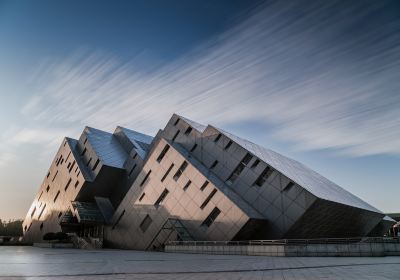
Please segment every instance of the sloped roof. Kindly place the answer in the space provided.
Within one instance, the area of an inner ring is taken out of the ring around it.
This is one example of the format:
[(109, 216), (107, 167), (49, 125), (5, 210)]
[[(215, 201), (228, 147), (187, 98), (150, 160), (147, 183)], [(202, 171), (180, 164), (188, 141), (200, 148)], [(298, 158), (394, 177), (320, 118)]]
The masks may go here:
[(231, 139), (254, 155), (304, 188), (319, 198), (371, 211), (381, 213), (382, 212), (339, 186), (321, 175), (303, 164), (297, 161), (282, 155), (276, 152), (236, 136), (219, 128), (214, 128)]
[(87, 138), (92, 147), (95, 151), (97, 155), (104, 165), (110, 166), (112, 167), (123, 168), (123, 165), (128, 155), (124, 149), (120, 145), (117, 139), (110, 133), (97, 129), (89, 127), (86, 127), (84, 131), (87, 136)]
[(136, 149), (136, 150), (141, 158), (144, 158), (149, 150), (150, 150), (151, 144), (153, 140), (153, 137), (133, 130), (122, 127), (117, 127), (120, 128), (126, 136), (134, 145)]
[(187, 123), (192, 127), (199, 131), (200, 132), (204, 132), (207, 127), (207, 126), (201, 124), (186, 118), (179, 115), (178, 116), (178, 117)]

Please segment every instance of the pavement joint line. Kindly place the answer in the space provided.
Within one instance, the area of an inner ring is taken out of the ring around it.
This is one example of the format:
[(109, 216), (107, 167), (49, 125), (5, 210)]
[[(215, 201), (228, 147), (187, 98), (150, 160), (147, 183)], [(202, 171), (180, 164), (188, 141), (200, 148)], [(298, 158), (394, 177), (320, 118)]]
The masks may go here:
[(119, 272), (101, 273), (94, 273), (82, 274), (84, 273), (76, 274), (68, 274), (60, 275), (62, 274), (46, 275), (16, 275), (0, 276), (0, 279), (12, 279), (28, 277), (33, 278), (63, 277), (71, 277), (94, 276), (98, 276), (137, 275), (168, 275), (199, 274), (203, 274), (226, 273), (244, 273), (251, 272), (274, 271), (296, 270), (309, 269), (329, 268), (342, 267), (366, 266), (383, 265), (400, 265), (400, 262), (396, 262), (392, 263), (373, 263), (351, 264), (327, 265), (314, 266), (292, 267), (273, 268), (251, 269), (228, 270), (206, 271), (191, 271), (183, 272), (185, 271), (169, 272), (129, 272), (123, 273), (125, 272), (117, 273)]

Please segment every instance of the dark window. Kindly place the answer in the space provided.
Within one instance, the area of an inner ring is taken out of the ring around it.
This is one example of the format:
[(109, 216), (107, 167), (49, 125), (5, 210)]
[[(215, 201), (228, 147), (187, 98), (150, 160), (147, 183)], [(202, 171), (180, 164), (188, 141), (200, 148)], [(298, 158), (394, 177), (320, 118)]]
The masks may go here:
[(60, 193), (60, 191), (58, 191), (54, 199), (54, 201), (55, 203)]
[(218, 163), (218, 160), (215, 160), (211, 166), (210, 169), (212, 169), (216, 167)]
[(58, 170), (57, 170), (55, 175), (54, 176), (52, 180), (52, 183), (54, 181), (58, 174)]
[(143, 220), (140, 225), (140, 229), (143, 231), (141, 232), (145, 232), (149, 227), (152, 222), (152, 221), (151, 217), (147, 214), (145, 218)]
[(180, 120), (180, 118), (177, 118), (177, 119), (174, 124), (175, 127), (179, 122)]
[(81, 154), (81, 156), (84, 156), (87, 150), (87, 148), (85, 147)]
[(200, 207), (202, 209), (204, 209), (216, 193), (218, 191), (214, 188), (213, 190), (205, 200)]
[(42, 231), (44, 224), (42, 222), (40, 226), (40, 231)]
[(221, 134), (218, 134), (216, 138), (215, 137), (214, 142), (218, 142), (221, 137)]
[(175, 134), (173, 138), (172, 137), (172, 142), (174, 142), (179, 134), (180, 132), (180, 130), (178, 130)]
[(38, 217), (38, 221), (40, 219), (43, 213), (46, 208), (46, 204), (45, 204), (42, 209)]
[(231, 185), (237, 178), (241, 173), (243, 170), (247, 165), (251, 159), (252, 158), (251, 154), (247, 153), (246, 155), (235, 169), (228, 178), (226, 182), (227, 184)]
[(100, 161), (98, 160), (100, 159), (97, 159), (92, 169), (93, 172), (97, 167)]
[(202, 226), (210, 227), (212, 224), (216, 219), (221, 212), (216, 206), (209, 215), (203, 222), (201, 225)]
[(253, 185), (261, 187), (272, 173), (273, 171), (273, 169), (268, 166), (267, 166), (254, 183)]
[(174, 166), (174, 164), (171, 164), (171, 165), (162, 178), (161, 181), (162, 183), (164, 181)]
[(190, 151), (191, 152), (192, 152), (197, 148), (197, 144), (194, 144)]
[(72, 179), (73, 178), (69, 178), (69, 179), (65, 187), (65, 191), (66, 191), (71, 183)]
[(188, 165), (189, 164), (185, 161), (184, 161), (177, 171), (173, 177), (173, 178), (176, 182), (180, 177)]
[(75, 165), (76, 162), (75, 159), (69, 169), (69, 171), (70, 173)]
[(36, 207), (35, 207), (32, 212), (31, 215), (31, 219), (35, 213), (36, 209)]
[(228, 150), (232, 144), (233, 143), (230, 139), (228, 143), (225, 147), (224, 150)]
[(77, 180), (74, 186), (76, 189), (78, 187), (79, 183), (79, 181)]
[(285, 191), (289, 191), (294, 185), (294, 183), (293, 182), (289, 182), (285, 187), (283, 190)]
[(143, 197), (144, 199), (145, 193), (144, 193), (140, 196), (139, 201), (139, 202), (142, 201)]
[(191, 180), (188, 180), (188, 181), (183, 188), (184, 191), (186, 191), (189, 187), (191, 184)]
[(204, 190), (207, 186), (209, 183), (209, 181), (205, 181), (201, 187), (200, 190), (203, 191), (204, 191)]
[(163, 201), (165, 199), (169, 192), (167, 189), (164, 189), (164, 190), (161, 194), (160, 196), (155, 203), (154, 206), (158, 208)]
[(151, 174), (151, 170), (150, 169), (142, 181), (140, 185), (141, 186), (143, 186), (146, 181), (150, 175)]
[(40, 200), (43, 194), (43, 191), (42, 191), (38, 199), (38, 202)]
[(137, 165), (136, 162), (130, 171), (128, 175), (130, 177), (132, 174)]
[(189, 126), (186, 130), (184, 134), (187, 135), (189, 135), (192, 130), (192, 127)]
[(124, 209), (120, 215), (117, 220), (112, 227), (112, 229), (113, 231), (118, 224), (124, 215), (125, 214), (125, 210)]
[(158, 157), (157, 159), (157, 163), (158, 162), (160, 163), (168, 151), (170, 147), (167, 143)]
[(256, 168), (257, 166), (260, 162), (259, 158), (258, 160), (257, 158), (252, 165), (251, 168), (252, 169)]
[(49, 184), (46, 189), (46, 192), (49, 192), (50, 188)]

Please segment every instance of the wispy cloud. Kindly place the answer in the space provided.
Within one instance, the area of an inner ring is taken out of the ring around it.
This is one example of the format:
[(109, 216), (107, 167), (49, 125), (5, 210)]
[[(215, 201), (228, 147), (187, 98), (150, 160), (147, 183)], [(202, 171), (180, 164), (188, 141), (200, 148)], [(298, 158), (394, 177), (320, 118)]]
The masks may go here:
[[(400, 43), (400, 34), (387, 32), (395, 22), (389, 22), (384, 26), (376, 25), (363, 27), (369, 29), (368, 34), (364, 34), (362, 25), (374, 11), (380, 8), (379, 4), (358, 6), (339, 11), (332, 11), (334, 5), (322, 4), (308, 6), (307, 10), (300, 9), (301, 3), (279, 3), (266, 6), (235, 27), (177, 60), (152, 71), (142, 72), (136, 60), (123, 62), (112, 55), (98, 52), (81, 51), (66, 59), (45, 61), (31, 79), (34, 95), (22, 109), (22, 113), (35, 123), (46, 129), (37, 135), (32, 131), (23, 131), (15, 136), (17, 141), (54, 140), (54, 136), (89, 125), (111, 130), (117, 125), (123, 125), (149, 133), (154, 133), (174, 111), (201, 121), (216, 123), (222, 126), (230, 122), (255, 120), (274, 125), (276, 137), (291, 141), (296, 148), (304, 150), (335, 148), (348, 155), (357, 156), (376, 154), (400, 154)], [(351, 30), (357, 27), (362, 31)]]

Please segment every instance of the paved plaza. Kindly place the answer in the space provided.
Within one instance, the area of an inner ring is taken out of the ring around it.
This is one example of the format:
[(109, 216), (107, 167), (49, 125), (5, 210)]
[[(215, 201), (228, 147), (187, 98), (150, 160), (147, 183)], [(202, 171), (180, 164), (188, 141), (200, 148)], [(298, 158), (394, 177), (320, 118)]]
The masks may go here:
[(70, 249), (46, 249), (30, 247), (0, 247), (0, 279), (69, 279), (73, 280), (94, 279), (104, 280), (117, 279), (223, 279), (235, 280), (239, 279), (340, 279), (400, 279), (400, 257), (345, 257), (341, 258), (327, 257), (314, 258), (310, 257), (271, 257), (181, 254), (119, 250), (97, 250), (93, 251)]

